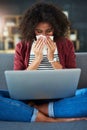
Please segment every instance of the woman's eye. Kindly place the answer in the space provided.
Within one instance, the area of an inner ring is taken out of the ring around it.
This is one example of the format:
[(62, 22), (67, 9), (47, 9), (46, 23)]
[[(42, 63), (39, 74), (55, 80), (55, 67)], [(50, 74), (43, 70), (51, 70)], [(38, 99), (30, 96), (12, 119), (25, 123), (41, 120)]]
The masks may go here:
[(47, 30), (46, 33), (48, 33), (52, 32), (52, 30)]
[(41, 31), (37, 31), (37, 33), (41, 33)]
[(42, 31), (40, 30), (36, 30), (37, 33), (42, 33)]

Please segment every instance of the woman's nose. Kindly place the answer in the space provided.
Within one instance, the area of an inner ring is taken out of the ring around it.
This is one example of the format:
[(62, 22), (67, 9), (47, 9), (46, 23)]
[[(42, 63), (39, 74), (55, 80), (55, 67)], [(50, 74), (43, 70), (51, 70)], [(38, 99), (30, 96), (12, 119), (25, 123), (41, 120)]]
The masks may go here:
[(42, 35), (46, 36), (46, 33), (44, 32), (43, 31)]

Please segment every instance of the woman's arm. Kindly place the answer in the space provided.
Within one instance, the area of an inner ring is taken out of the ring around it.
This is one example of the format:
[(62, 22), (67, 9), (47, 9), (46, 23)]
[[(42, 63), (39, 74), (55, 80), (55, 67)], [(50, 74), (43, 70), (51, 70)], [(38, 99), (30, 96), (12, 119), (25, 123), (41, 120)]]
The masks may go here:
[(54, 59), (54, 53), (56, 49), (57, 46), (56, 45), (53, 40), (52, 40), (48, 37), (47, 36), (46, 44), (48, 49), (47, 54), (48, 61), (50, 62), (54, 70), (55, 69), (62, 69), (63, 68), (61, 64), (59, 64), (61, 63), (57, 61), (53, 61)]
[(27, 70), (37, 70), (37, 69), (40, 64), (41, 60), (37, 59), (36, 59), (28, 66)]
[(14, 70), (24, 70), (26, 68), (24, 62), (24, 53), (22, 52), (23, 48), (22, 50), (23, 46), (21, 42), (17, 44), (15, 49), (14, 62)]
[(66, 62), (65, 60), (66, 64), (65, 62), (65, 68), (76, 68), (76, 57), (73, 43), (69, 40), (68, 39), (66, 45), (67, 43), (66, 47), (67, 45), (66, 50)]
[(61, 64), (57, 61), (53, 62), (51, 62), (52, 67), (55, 69), (62, 69), (63, 68)]
[(27, 70), (37, 70), (37, 69), (39, 66), (43, 58), (43, 51), (42, 53), (44, 45), (44, 41), (43, 38), (39, 38), (36, 42), (36, 45), (35, 43), (32, 49), (35, 55), (35, 58), (33, 62), (28, 66)]

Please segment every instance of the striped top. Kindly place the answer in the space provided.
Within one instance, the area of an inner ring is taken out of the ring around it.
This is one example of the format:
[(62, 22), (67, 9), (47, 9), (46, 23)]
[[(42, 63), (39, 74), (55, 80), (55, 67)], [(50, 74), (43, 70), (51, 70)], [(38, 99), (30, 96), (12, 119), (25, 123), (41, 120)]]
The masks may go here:
[[(40, 64), (38, 68), (38, 70), (53, 70), (53, 68), (50, 62), (48, 61), (47, 56), (47, 50), (46, 45), (43, 50), (43, 59)], [(32, 62), (33, 60), (34, 62), (35, 56), (33, 51), (33, 47), (34, 43), (31, 48), (31, 50), (29, 60), (29, 66)], [(57, 47), (54, 53), (54, 58), (57, 58), (58, 62), (59, 60), (58, 52)]]

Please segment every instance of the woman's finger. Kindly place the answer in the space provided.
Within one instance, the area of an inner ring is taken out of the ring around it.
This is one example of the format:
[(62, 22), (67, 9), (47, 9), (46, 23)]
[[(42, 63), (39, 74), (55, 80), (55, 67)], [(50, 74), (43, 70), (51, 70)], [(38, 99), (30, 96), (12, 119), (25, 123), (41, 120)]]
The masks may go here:
[(51, 50), (55, 50), (56, 47), (54, 42), (47, 39), (47, 43), (46, 41), (47, 47)]
[(42, 40), (44, 39), (40, 38), (36, 41), (35, 48), (39, 48), (38, 47), (41, 43), (42, 42), (44, 41)]

